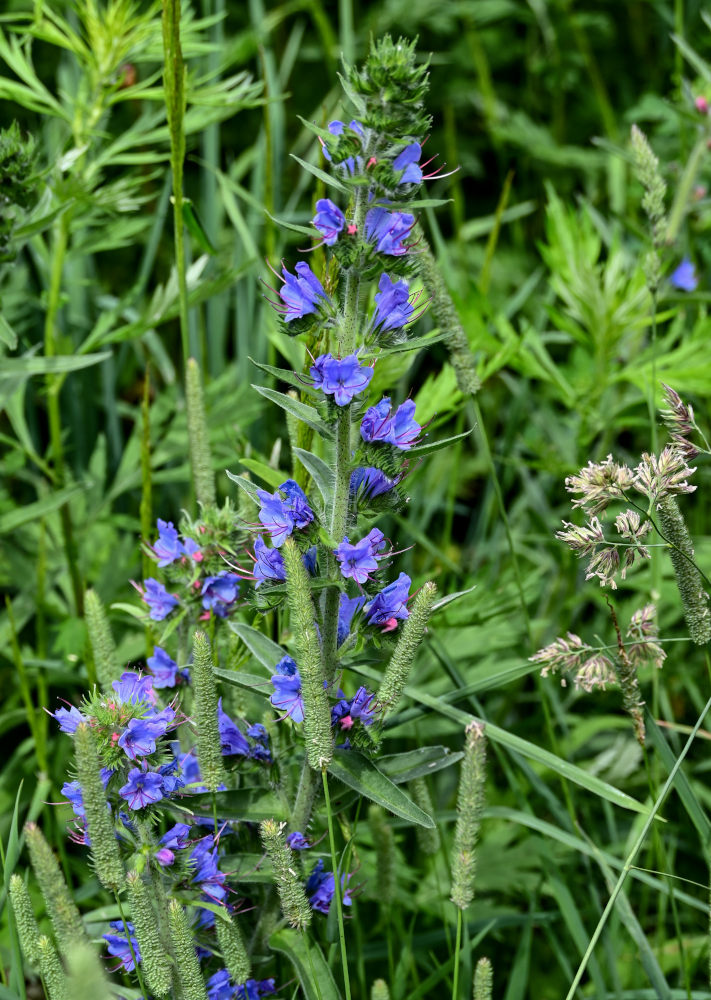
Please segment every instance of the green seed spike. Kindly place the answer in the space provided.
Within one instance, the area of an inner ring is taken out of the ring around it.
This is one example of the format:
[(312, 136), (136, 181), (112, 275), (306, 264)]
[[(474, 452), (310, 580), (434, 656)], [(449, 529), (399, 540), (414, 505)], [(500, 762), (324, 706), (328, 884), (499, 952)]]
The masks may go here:
[(490, 961), (487, 957), (483, 957), (478, 960), (475, 971), (473, 986), (473, 1000), (491, 1000), (492, 996), (493, 978), (493, 969)]
[(659, 503), (657, 513), (663, 535), (671, 545), (669, 552), (682, 602), (686, 622), (691, 639), (696, 643), (702, 645), (708, 643), (711, 638), (711, 617), (708, 594), (704, 590), (702, 577), (694, 564), (694, 549), (689, 533), (675, 497), (666, 495)]
[(66, 956), (68, 971), (68, 992), (71, 1000), (114, 1000), (115, 996), (111, 990), (104, 974), (100, 960), (93, 948), (88, 945), (82, 945), (75, 948)]
[(154, 908), (147, 888), (140, 874), (136, 871), (132, 871), (127, 874), (126, 880), (131, 909), (131, 916), (141, 956), (141, 966), (150, 990), (158, 997), (166, 996), (170, 991), (172, 983), (172, 972), (173, 964), (163, 945), (159, 930), (159, 918)]
[(69, 993), (67, 978), (53, 944), (44, 934), (39, 939), (38, 943), (40, 972), (48, 995), (49, 1000), (74, 1000)]
[(91, 728), (82, 722), (77, 728), (74, 741), (78, 779), (81, 787), (88, 831), (91, 843), (91, 854), (96, 874), (104, 887), (113, 892), (120, 892), (124, 883), (124, 874), (113, 822), (106, 805), (106, 796), (100, 774), (101, 764), (96, 744)]
[(301, 553), (293, 540), (287, 539), (282, 549), (285, 563), (287, 595), (291, 614), (291, 626), (296, 643), (304, 709), (304, 731), (308, 763), (314, 770), (327, 768), (333, 757), (330, 710), (324, 684), (324, 675), (321, 657), (321, 650), (315, 623), (315, 611), (311, 595), (309, 577), (302, 561)]
[(10, 897), (16, 925), (23, 954), (29, 963), (36, 967), (39, 963), (39, 942), (40, 934), (38, 925), (36, 921), (30, 896), (25, 883), (19, 875), (13, 874), (10, 880)]
[(377, 979), (373, 984), (371, 991), (371, 1000), (390, 1000), (390, 993), (386, 982), (381, 979)]
[(120, 666), (114, 641), (107, 616), (101, 600), (93, 589), (88, 589), (85, 594), (85, 618), (94, 659), (97, 680), (103, 690), (111, 690), (111, 685), (120, 672)]
[(379, 904), (388, 908), (394, 901), (396, 882), (396, 856), (394, 836), (392, 828), (388, 822), (385, 811), (380, 806), (370, 805), (368, 811), (368, 822), (373, 840), (376, 856), (376, 891)]
[(453, 844), (451, 900), (462, 910), (466, 909), (474, 898), (474, 883), (476, 872), (476, 847), (484, 804), (484, 791), (486, 772), (486, 753), (484, 727), (481, 723), (473, 722), (466, 729), (465, 755), (461, 767), (457, 806), (458, 815)]
[(191, 674), (194, 697), (193, 713), (197, 729), (197, 754), (203, 781), (208, 789), (214, 793), (226, 777), (221, 750), (221, 741), (217, 719), (218, 699), (213, 667), (211, 646), (203, 632), (195, 632), (193, 646), (193, 663)]
[(274, 877), (281, 903), (283, 914), (291, 926), (304, 930), (312, 921), (312, 911), (303, 887), (292, 865), (292, 853), (286, 843), (283, 824), (279, 824), (274, 819), (260, 822), (260, 835), (265, 849), (272, 863)]
[(178, 978), (184, 1000), (208, 1000), (207, 994), (195, 947), (195, 943), (182, 906), (177, 900), (171, 900), (169, 904), (169, 919), (172, 944), (176, 959), (177, 971)]
[(31, 822), (25, 825), (26, 842), (29, 850), (31, 864), (44, 899), (46, 909), (52, 923), (57, 941), (63, 953), (67, 954), (78, 944), (87, 940), (79, 912), (75, 904), (55, 856), (38, 826)]
[[(424, 776), (412, 780), (409, 784), (409, 789), (416, 804), (430, 816), (435, 816), (435, 810)], [(439, 832), (437, 828), (431, 829), (418, 826), (416, 828), (416, 835), (419, 848), (422, 852), (428, 855), (435, 855), (439, 850), (441, 843)]]
[(229, 916), (222, 918), (218, 916), (215, 922), (218, 940), (224, 963), (228, 970), (233, 981), (237, 984), (244, 984), (251, 975), (251, 966), (244, 940), (237, 921)]
[(475, 360), (456, 308), (434, 256), (419, 222), (413, 229), (413, 237), (417, 244), (419, 252), (415, 256), (415, 266), (430, 299), (430, 310), (438, 326), (446, 335), (445, 343), (456, 378), (459, 390), (464, 394), (474, 396), (481, 387), (481, 381), (477, 373)]
[(190, 461), (196, 498), (203, 507), (214, 507), (216, 503), (215, 480), (212, 464), (207, 420), (201, 380), (201, 373), (197, 362), (192, 358), (187, 361), (186, 372), (186, 403)]
[(428, 582), (422, 588), (415, 598), (409, 616), (405, 621), (399, 638), (384, 674), (376, 698), (382, 707), (381, 724), (387, 713), (396, 706), (403, 692), (417, 650), (423, 639), (436, 596), (437, 590), (435, 583)]

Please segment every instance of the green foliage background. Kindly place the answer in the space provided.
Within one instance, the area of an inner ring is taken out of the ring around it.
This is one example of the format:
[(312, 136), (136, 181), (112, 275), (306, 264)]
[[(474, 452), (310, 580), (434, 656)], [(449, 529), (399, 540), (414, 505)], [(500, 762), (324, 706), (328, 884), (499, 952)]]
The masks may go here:
[[(415, 467), (408, 478), (409, 513), (388, 525), (416, 585), (433, 577), (442, 593), (475, 589), (436, 619), (412, 679), (411, 700), (387, 731), (393, 751), (439, 742), (460, 749), (463, 712), (473, 711), (504, 733), (492, 741), (476, 900), (466, 915), (465, 970), (483, 952), (495, 963), (495, 995), (510, 1000), (564, 997), (642, 819), (596, 792), (595, 777), (650, 806), (707, 699), (704, 653), (688, 644), (671, 566), (663, 557), (630, 576), (613, 597), (622, 621), (654, 595), (669, 656), (662, 674), (641, 678), (655, 727), (647, 768), (615, 691), (587, 696), (539, 679), (528, 656), (569, 629), (593, 644), (615, 642), (603, 595), (553, 534), (570, 512), (563, 478), (609, 452), (630, 463), (665, 440), (655, 409), (664, 380), (692, 403), (704, 426), (711, 392), (708, 120), (694, 108), (694, 97), (711, 94), (711, 28), (697, 2), (584, 2), (580, 0), (389, 0), (369, 4), (206, 0), (184, 11), (183, 46), (188, 69), (186, 194), (192, 199), (190, 351), (203, 365), (215, 470), (289, 471), (291, 460), (281, 414), (250, 389), (255, 361), (302, 366), (304, 348), (281, 332), (258, 279), (272, 280), (264, 261), (293, 260), (306, 239), (271, 220), (306, 226), (313, 213), (310, 179), (289, 154), (317, 161), (318, 150), (297, 115), (322, 125), (339, 114), (338, 60), (362, 58), (370, 34), (419, 34), (419, 51), (430, 54), (433, 129), (425, 150), (458, 172), (428, 185), (429, 195), (451, 199), (444, 211), (420, 213), (476, 358), (482, 388), (474, 400), (463, 397), (442, 346), (379, 363), (372, 392), (399, 379), (402, 398), (412, 389), (421, 420), (441, 437), (470, 430), (470, 435)], [(0, 448), (0, 585), (7, 599), (0, 616), (0, 840), (7, 845), (18, 787), (20, 818), (41, 817), (84, 906), (100, 905), (99, 889), (65, 839), (66, 809), (50, 806), (67, 775), (68, 749), (40, 710), (87, 688), (87, 640), (80, 607), (83, 586), (93, 586), (107, 605), (131, 602), (129, 580), (148, 575), (138, 540), (150, 540), (154, 519), (192, 510), (172, 234), (159, 8), (145, 4), (10, 0), (0, 18), (0, 127), (16, 122), (36, 139), (37, 203), (12, 215), (14, 259), (0, 265)], [(684, 765), (684, 794), (668, 798), (633, 871), (592, 957), (583, 997), (708, 997), (708, 733), (702, 731)], [(411, 829), (395, 823), (398, 858), (396, 893), (389, 909), (378, 901), (372, 847), (365, 834), (359, 876), (365, 885), (348, 926), (360, 997), (378, 975), (390, 979), (394, 999), (447, 995), (453, 916), (447, 899), (447, 852), (453, 828), (456, 768), (431, 779), (443, 847), (432, 860), (422, 853)], [(688, 254), (701, 277), (696, 293), (660, 290), (656, 344), (650, 336), (650, 303), (641, 262), (649, 242), (627, 141), (632, 122), (643, 128), (662, 164), (675, 228), (662, 260), (666, 275)], [(702, 568), (711, 561), (703, 463), (685, 508)], [(124, 661), (140, 659), (151, 639), (120, 606), (111, 619)], [(141, 470), (144, 390), (149, 401), (151, 513)], [(566, 761), (591, 777), (582, 787), (566, 778)], [(10, 966), (11, 938), (4, 928), (0, 964)], [(219, 497), (234, 495), (227, 476), (218, 474)]]

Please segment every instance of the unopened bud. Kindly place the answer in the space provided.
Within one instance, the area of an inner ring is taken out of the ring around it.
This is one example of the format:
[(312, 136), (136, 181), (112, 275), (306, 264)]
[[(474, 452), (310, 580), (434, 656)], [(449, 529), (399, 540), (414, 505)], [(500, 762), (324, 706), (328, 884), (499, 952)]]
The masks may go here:
[(207, 994), (195, 947), (195, 942), (184, 911), (182, 905), (174, 898), (168, 905), (171, 941), (176, 960), (177, 974), (180, 984), (182, 995), (186, 1000), (208, 1000)]
[(21, 947), (27, 961), (35, 967), (39, 962), (39, 928), (35, 918), (31, 899), (25, 883), (19, 875), (13, 874), (10, 880), (10, 897)]
[(473, 989), (473, 1000), (491, 1000), (492, 996), (493, 980), (493, 969), (490, 961), (487, 957), (483, 957), (478, 960), (475, 971)]

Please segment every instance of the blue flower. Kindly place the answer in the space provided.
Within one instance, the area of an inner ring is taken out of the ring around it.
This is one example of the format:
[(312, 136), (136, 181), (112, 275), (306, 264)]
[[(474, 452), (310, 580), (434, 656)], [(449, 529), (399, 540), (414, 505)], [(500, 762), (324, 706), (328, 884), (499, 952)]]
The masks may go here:
[(375, 302), (376, 306), (372, 322), (374, 328), (384, 331), (403, 328), (412, 318), (415, 309), (409, 299), (409, 286), (405, 280), (392, 281), (388, 274), (383, 273), (379, 281), (379, 290), (375, 295)]
[(350, 704), (350, 713), (351, 718), (360, 720), (362, 724), (367, 726), (371, 724), (373, 720), (375, 712), (375, 694), (368, 692), (364, 686), (360, 686)]
[(158, 772), (162, 780), (162, 789), (164, 796), (170, 796), (179, 789), (184, 787), (186, 783), (182, 775), (177, 773), (180, 768), (180, 763), (176, 757), (160, 766)]
[(224, 618), (228, 614), (229, 606), (234, 603), (239, 594), (239, 578), (233, 573), (224, 571), (215, 576), (210, 576), (205, 579), (201, 591), (203, 608), (212, 611), (216, 616)]
[(385, 546), (384, 534), (377, 528), (373, 528), (365, 538), (354, 544), (350, 543), (346, 536), (335, 550), (335, 555), (341, 566), (342, 575), (346, 578), (352, 578), (362, 586), (378, 568), (377, 555)]
[(221, 743), (222, 755), (236, 755), (249, 756), (250, 752), (250, 747), (249, 743), (237, 725), (233, 721), (224, 711), (222, 707), (222, 697), (218, 702), (218, 725)]
[(393, 169), (398, 171), (402, 170), (403, 173), (399, 181), (400, 184), (408, 183), (419, 184), (423, 176), (422, 170), (419, 165), (419, 161), (421, 154), (421, 147), (419, 143), (413, 142), (402, 150), (393, 162)]
[(112, 682), (112, 686), (119, 704), (127, 704), (136, 705), (142, 702), (155, 705), (156, 698), (153, 688), (153, 678), (149, 676), (143, 676), (135, 672), (127, 671), (122, 673), (120, 680)]
[(308, 849), (312, 846), (300, 831), (295, 831), (286, 836), (286, 842), (290, 849), (295, 850), (301, 850)]
[(414, 401), (407, 400), (397, 408), (394, 414), (390, 417), (391, 407), (391, 400), (385, 396), (377, 405), (369, 408), (364, 415), (361, 424), (361, 436), (365, 442), (384, 441), (402, 450), (408, 450), (416, 440), (422, 428), (414, 419), (415, 407)]
[(313, 545), (302, 555), (302, 561), (308, 573), (315, 576), (317, 572), (317, 565), (318, 551), (317, 546)]
[(160, 774), (152, 771), (144, 771), (134, 767), (129, 773), (126, 784), (119, 790), (119, 794), (126, 800), (132, 809), (138, 810), (163, 799), (163, 779)]
[(144, 590), (142, 594), (143, 601), (150, 607), (150, 618), (155, 621), (160, 621), (166, 618), (169, 613), (178, 605), (179, 601), (175, 596), (169, 593), (161, 583), (153, 578), (149, 578), (144, 581)]
[[(332, 872), (324, 873), (324, 859), (319, 859), (314, 866), (305, 887), (306, 893), (313, 909), (328, 915), (331, 901), (335, 893), (335, 878)], [(341, 884), (344, 889), (342, 901), (344, 905), (350, 905), (352, 901), (350, 890), (345, 887), (351, 875), (342, 876)]]
[(348, 636), (350, 632), (351, 623), (354, 616), (363, 606), (366, 600), (366, 596), (361, 596), (354, 598), (348, 598), (346, 594), (341, 594), (339, 600), (339, 604), (337, 634), (337, 645), (340, 646)]
[(373, 625), (385, 626), (385, 631), (389, 631), (396, 627), (398, 619), (403, 620), (409, 617), (407, 605), (411, 580), (405, 573), (400, 573), (398, 579), (389, 584), (366, 605), (364, 611), (365, 616), (369, 623)]
[(369, 210), (366, 216), (364, 228), (366, 238), (369, 242), (374, 243), (377, 251), (391, 256), (401, 256), (407, 253), (407, 248), (402, 242), (410, 233), (415, 223), (415, 217), (408, 213), (390, 212), (384, 207), (376, 207)]
[(68, 799), (76, 816), (80, 818), (85, 818), (85, 811), (84, 807), (81, 787), (77, 779), (70, 782), (65, 782), (61, 790), (61, 794)]
[(691, 262), (689, 258), (684, 257), (669, 279), (673, 287), (681, 291), (694, 292), (698, 285), (698, 279), (695, 269), (695, 265)]
[(254, 979), (249, 979), (243, 984), (238, 986), (233, 1000), (261, 1000), (261, 997), (275, 993), (275, 981), (272, 977), (264, 980), (258, 981)]
[(339, 233), (344, 229), (346, 222), (343, 212), (330, 199), (324, 198), (316, 202), (317, 213), (313, 220), (313, 224), (323, 236), (323, 242), (330, 247), (337, 241)]
[(330, 353), (317, 358), (310, 370), (315, 385), (328, 395), (333, 395), (335, 403), (339, 406), (344, 406), (350, 403), (354, 396), (365, 390), (373, 375), (373, 368), (361, 365), (356, 354), (349, 355), (342, 359), (335, 359)]
[[(269, 533), (273, 544), (279, 548), (294, 529), (306, 527), (314, 519), (314, 514), (304, 493), (294, 480), (286, 480), (273, 495), (263, 490), (256, 490), (260, 504), (259, 519)], [(280, 493), (286, 494), (286, 499), (282, 499)]]
[(165, 650), (160, 647), (154, 647), (154, 655), (147, 658), (146, 662), (151, 674), (154, 688), (170, 688), (182, 681), (189, 681), (190, 677), (188, 668), (178, 669), (177, 665)]
[(156, 740), (166, 733), (170, 721), (166, 718), (161, 719), (155, 718), (134, 718), (130, 720), (127, 727), (117, 742), (131, 760), (149, 755), (156, 750)]
[(308, 503), (308, 498), (296, 481), (292, 479), (289, 479), (280, 485), (279, 491), (285, 494), (289, 510), (291, 511), (296, 527), (303, 528), (307, 526), (314, 518), (314, 514)]
[(351, 474), (350, 483), (350, 494), (359, 495), (366, 499), (372, 499), (393, 489), (397, 481), (386, 476), (383, 471), (375, 467), (359, 467)]
[(164, 567), (185, 556), (191, 556), (199, 551), (199, 547), (195, 541), (186, 537), (185, 544), (180, 542), (177, 531), (172, 522), (168, 522), (158, 519), (157, 524), (159, 535), (158, 539), (152, 546), (153, 552), (158, 558), (158, 567)]
[(183, 823), (176, 823), (157, 841), (162, 845), (172, 850), (181, 850), (188, 846), (189, 842), (190, 825)]
[(270, 699), (271, 705), (283, 711), (296, 723), (302, 722), (304, 718), (304, 711), (301, 693), (301, 679), (296, 663), (288, 654), (280, 660), (275, 667), (276, 673), (270, 678), (275, 690)]
[(221, 969), (210, 977), (206, 982), (208, 1000), (232, 1000), (235, 996), (235, 989), (232, 984), (231, 978), (227, 969)]
[(128, 920), (126, 924), (130, 937), (130, 946), (126, 934), (123, 922), (119, 921), (111, 921), (109, 925), (112, 929), (118, 932), (118, 934), (104, 934), (103, 938), (108, 943), (108, 953), (119, 959), (121, 968), (127, 972), (131, 972), (135, 969), (134, 956), (137, 962), (141, 962), (141, 956), (137, 940), (134, 935), (134, 925)]
[(265, 544), (260, 534), (255, 541), (254, 549), (255, 559), (253, 574), (256, 581), (256, 587), (259, 587), (260, 583), (266, 580), (284, 581), (286, 577), (284, 559), (278, 549), (270, 548)]
[(85, 716), (75, 707), (70, 705), (69, 710), (62, 708), (57, 709), (52, 715), (59, 723), (61, 732), (74, 735), (79, 724), (87, 721)]
[(305, 262), (298, 262), (295, 267), (296, 275), (292, 274), (283, 265), (282, 270), (284, 284), (279, 291), (279, 295), (286, 307), (283, 312), (283, 317), (286, 323), (291, 321), (316, 312), (322, 304), (330, 301), (320, 282)]

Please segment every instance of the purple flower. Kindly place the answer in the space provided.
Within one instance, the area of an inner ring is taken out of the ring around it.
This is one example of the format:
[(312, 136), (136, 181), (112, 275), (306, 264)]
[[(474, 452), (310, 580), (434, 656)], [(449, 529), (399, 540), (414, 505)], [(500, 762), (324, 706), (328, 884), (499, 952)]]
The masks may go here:
[(414, 216), (408, 213), (390, 212), (384, 207), (376, 207), (369, 210), (366, 216), (364, 228), (366, 238), (369, 242), (374, 243), (377, 251), (388, 255), (401, 256), (407, 253), (407, 248), (402, 242), (410, 233), (415, 222)]
[(80, 818), (85, 818), (85, 812), (83, 802), (82, 791), (78, 779), (70, 782), (65, 782), (61, 790), (61, 794), (68, 799), (71, 804), (74, 814)]
[[(313, 909), (328, 915), (331, 901), (335, 893), (335, 878), (332, 872), (324, 872), (324, 859), (319, 859), (314, 866), (305, 886), (305, 890)], [(351, 875), (342, 876), (341, 884), (344, 889), (342, 901), (344, 905), (350, 905), (352, 901), (350, 890), (345, 887)]]
[(208, 1000), (232, 1000), (235, 996), (235, 989), (232, 984), (231, 978), (227, 969), (221, 969), (210, 977), (206, 983), (207, 989)]
[(398, 480), (388, 478), (381, 470), (375, 467), (359, 467), (351, 474), (350, 483), (350, 491), (352, 495), (360, 495), (364, 498), (372, 499), (393, 489)]
[(174, 863), (175, 857), (174, 852), (166, 847), (158, 849), (155, 853), (154, 857), (159, 864), (164, 867), (170, 866)]
[[(314, 514), (304, 493), (294, 480), (286, 480), (273, 495), (258, 489), (257, 494), (261, 505), (258, 517), (265, 528), (270, 534), (272, 542), (278, 549), (295, 528), (304, 528), (314, 519)], [(282, 500), (281, 493), (287, 497)]]
[(346, 222), (344, 213), (328, 198), (317, 200), (316, 205), (317, 213), (313, 220), (314, 227), (324, 236), (323, 242), (330, 247), (335, 243), (340, 232), (344, 229)]
[(260, 534), (255, 541), (254, 549), (255, 557), (255, 563), (253, 573), (257, 589), (262, 581), (269, 580), (284, 581), (286, 577), (284, 559), (278, 549), (270, 548), (265, 544)]
[(87, 721), (85, 716), (83, 716), (76, 707), (70, 705), (69, 710), (62, 708), (57, 709), (52, 715), (59, 723), (61, 732), (74, 735), (79, 724)]
[(310, 371), (316, 385), (327, 395), (333, 395), (335, 403), (339, 406), (344, 406), (350, 403), (354, 396), (365, 390), (373, 375), (373, 367), (361, 366), (355, 353), (342, 359), (336, 359), (328, 354), (316, 359)]
[(350, 704), (350, 715), (353, 720), (359, 719), (363, 725), (369, 726), (373, 720), (375, 712), (375, 694), (368, 692), (364, 686), (360, 686)]
[(288, 507), (293, 517), (296, 527), (300, 528), (304, 528), (313, 520), (314, 516), (313, 512), (308, 503), (308, 498), (296, 481), (292, 479), (288, 479), (279, 487), (279, 491), (285, 494)]
[(126, 800), (132, 809), (137, 810), (159, 801), (164, 797), (163, 790), (163, 780), (161, 774), (151, 771), (144, 771), (134, 767), (128, 774), (127, 783), (119, 790), (119, 794)]
[(364, 612), (369, 624), (384, 626), (386, 631), (392, 630), (396, 625), (398, 619), (403, 620), (409, 617), (407, 605), (411, 580), (405, 573), (400, 573), (399, 578), (388, 585), (365, 606)]
[(152, 547), (154, 553), (158, 558), (158, 567), (164, 567), (181, 558), (185, 555), (193, 555), (198, 549), (197, 544), (191, 539), (186, 539), (190, 544), (190, 549), (180, 542), (177, 531), (172, 522), (168, 522), (158, 519), (157, 524), (159, 537)]
[(154, 688), (172, 688), (181, 681), (189, 681), (190, 676), (188, 668), (178, 669), (177, 665), (165, 650), (160, 647), (154, 647), (154, 653), (152, 657), (148, 657), (146, 662), (151, 674)]
[[(362, 158), (359, 156), (355, 157), (348, 157), (337, 165), (343, 172), (347, 173), (351, 176), (362, 169)], [(338, 120), (334, 120), (328, 124), (328, 130), (332, 135), (337, 136), (341, 135), (344, 131), (346, 127), (344, 123)], [(365, 134), (362, 126), (357, 120), (352, 120), (349, 124), (348, 128), (362, 138)], [(324, 156), (330, 163), (332, 158), (328, 146), (324, 143), (322, 146)]]
[(402, 170), (403, 172), (399, 182), (401, 184), (408, 183), (419, 184), (423, 178), (422, 170), (419, 165), (419, 161), (421, 154), (421, 147), (419, 143), (413, 142), (402, 150), (393, 162), (393, 169), (398, 171)]
[(238, 986), (233, 1000), (261, 1000), (261, 997), (275, 993), (275, 980), (272, 978), (259, 981), (253, 979), (249, 979), (243, 984)]
[(144, 757), (156, 751), (156, 740), (164, 735), (168, 727), (168, 719), (152, 718), (134, 718), (130, 720), (127, 727), (119, 739), (118, 744), (130, 759), (134, 760), (138, 757)]
[(341, 566), (342, 575), (346, 578), (351, 578), (362, 585), (369, 579), (371, 573), (378, 569), (377, 555), (385, 546), (384, 534), (377, 528), (373, 528), (365, 538), (354, 544), (349, 543), (348, 537), (344, 538), (335, 551), (335, 555)]
[(159, 844), (174, 851), (183, 849), (188, 846), (189, 842), (190, 825), (183, 823), (175, 823), (159, 840)]
[(239, 578), (233, 573), (224, 571), (216, 576), (210, 576), (205, 579), (201, 591), (203, 608), (212, 611), (216, 616), (224, 618), (228, 614), (229, 606), (234, 603), (239, 594)]
[[(227, 890), (225, 886), (226, 875), (218, 869), (218, 850), (212, 835), (208, 835), (196, 843), (189, 856), (189, 865), (195, 870), (190, 882), (198, 883), (202, 892), (213, 902), (219, 902), (227, 896)], [(200, 926), (206, 926), (213, 921), (201, 917)]]
[(162, 780), (162, 789), (164, 796), (170, 796), (179, 789), (184, 787), (186, 783), (182, 774), (177, 773), (180, 769), (180, 762), (176, 757), (160, 766), (158, 772)]
[(392, 281), (388, 274), (383, 273), (379, 281), (379, 290), (375, 295), (375, 302), (376, 306), (372, 322), (374, 328), (378, 328), (383, 331), (399, 329), (405, 326), (412, 318), (414, 309), (409, 299), (409, 286), (405, 280)]
[(362, 607), (366, 600), (366, 596), (361, 596), (354, 598), (348, 598), (346, 594), (341, 594), (339, 600), (339, 605), (337, 635), (337, 645), (340, 646), (345, 640), (350, 632), (350, 628), (353, 617)]
[(153, 688), (153, 678), (149, 676), (143, 676), (135, 672), (125, 671), (119, 680), (111, 683), (119, 704), (127, 704), (136, 705), (142, 702), (146, 702), (151, 705), (156, 703), (156, 698)]
[(118, 934), (104, 934), (103, 938), (107, 941), (109, 954), (118, 958), (124, 971), (131, 972), (135, 969), (134, 956), (137, 962), (141, 962), (141, 956), (137, 941), (134, 935), (134, 925), (128, 920), (126, 925), (130, 936), (130, 946), (124, 925), (121, 921), (110, 921), (110, 927)]
[(408, 450), (416, 440), (421, 430), (421, 426), (414, 420), (415, 404), (413, 400), (405, 400), (390, 417), (391, 403), (389, 397), (384, 397), (377, 405), (368, 409), (364, 415), (361, 424), (361, 436), (365, 442), (381, 441), (389, 443), (402, 450)]
[(301, 694), (301, 681), (298, 669), (294, 660), (288, 655), (280, 660), (275, 667), (276, 674), (270, 677), (275, 690), (270, 699), (271, 705), (283, 711), (296, 723), (302, 722), (304, 718), (303, 700)]
[(695, 267), (688, 257), (684, 257), (669, 279), (672, 286), (678, 290), (689, 292), (694, 292), (698, 285), (698, 278), (696, 274)]
[(279, 291), (279, 295), (286, 307), (283, 312), (283, 317), (286, 323), (291, 321), (316, 312), (322, 304), (330, 301), (320, 282), (305, 262), (298, 262), (295, 268), (296, 274), (291, 274), (283, 265), (282, 270), (284, 284)]
[[(197, 784), (202, 778), (197, 757), (193, 749), (182, 755), (179, 759), (183, 779), (186, 785), (197, 785), (190, 790), (196, 793), (208, 791), (206, 786)], [(177, 747), (178, 743), (172, 746)]]
[(294, 831), (287, 836), (286, 841), (287, 845), (293, 850), (301, 850), (308, 849), (312, 846), (300, 831)]
[(166, 618), (169, 613), (178, 605), (179, 601), (175, 596), (169, 593), (161, 583), (153, 578), (144, 579), (144, 590), (142, 594), (142, 599), (150, 608), (150, 618), (155, 621), (160, 621)]
[(222, 697), (218, 702), (218, 726), (221, 743), (221, 750), (223, 755), (237, 755), (248, 756), (250, 753), (250, 746), (246, 738), (238, 727), (233, 721), (224, 711), (222, 707)]

